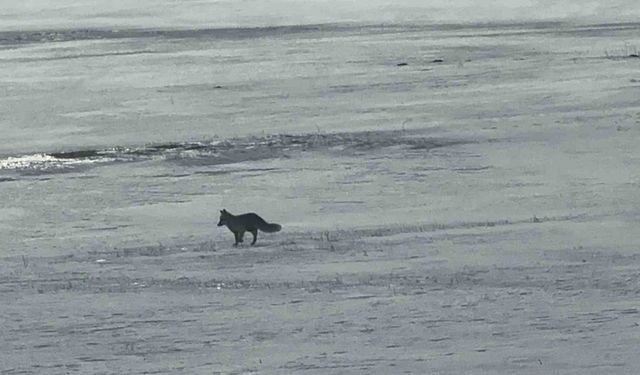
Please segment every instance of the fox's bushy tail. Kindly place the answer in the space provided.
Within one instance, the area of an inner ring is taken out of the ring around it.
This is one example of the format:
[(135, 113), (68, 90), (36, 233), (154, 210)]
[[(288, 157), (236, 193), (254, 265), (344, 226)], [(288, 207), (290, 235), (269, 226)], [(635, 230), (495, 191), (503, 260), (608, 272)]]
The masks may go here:
[(259, 229), (264, 232), (271, 233), (277, 232), (281, 230), (282, 229), (281, 225), (273, 223), (264, 223)]

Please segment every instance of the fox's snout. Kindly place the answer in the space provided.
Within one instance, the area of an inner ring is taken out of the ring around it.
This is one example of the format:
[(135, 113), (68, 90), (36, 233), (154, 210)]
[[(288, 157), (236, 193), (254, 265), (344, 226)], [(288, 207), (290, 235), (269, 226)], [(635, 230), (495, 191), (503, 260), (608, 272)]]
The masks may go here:
[(220, 216), (219, 221), (217, 225), (218, 227), (226, 225), (226, 220), (227, 211), (224, 209), (220, 211)]

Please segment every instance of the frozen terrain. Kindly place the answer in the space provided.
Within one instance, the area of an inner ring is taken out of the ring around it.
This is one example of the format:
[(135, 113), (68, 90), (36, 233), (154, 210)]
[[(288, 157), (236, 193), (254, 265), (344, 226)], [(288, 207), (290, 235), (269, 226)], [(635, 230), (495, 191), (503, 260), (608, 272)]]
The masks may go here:
[[(133, 28), (122, 15), (97, 3), (81, 28), (70, 28), (87, 9), (58, 14), (58, 9), (43, 7), (36, 21), (4, 13), (9, 22), (0, 37), (0, 259), (0, 374), (287, 373), (318, 374), (631, 374), (640, 372), (640, 236), (636, 235), (640, 218), (640, 59), (633, 56), (640, 45), (640, 24), (569, 22), (531, 15), (546, 22), (462, 24), (388, 23), (382, 18), (339, 19), (338, 23), (280, 27), (202, 22), (196, 30), (168, 17), (166, 24)], [(233, 234), (215, 225), (222, 207), (234, 213), (254, 211), (285, 228), (278, 234), (260, 234), (257, 246), (232, 248)], [(598, 18), (598, 1), (572, 8), (585, 19)], [(26, 1), (12, 6), (17, 16), (42, 3)]]
[(565, 0), (561, 2), (553, 0), (489, 0), (485, 1), (469, 0), (397, 0), (392, 2), (381, 0), (307, 0), (303, 3), (293, 0), (114, 0), (110, 1), (90, 0), (31, 0), (15, 1), (3, 0), (0, 9), (0, 19), (3, 30), (81, 28), (199, 28), (222, 27), (251, 27), (283, 25), (318, 24), (344, 22), (373, 23), (399, 23), (416, 22), (440, 24), (571, 20), (604, 23), (636, 20), (640, 14), (640, 8), (636, 0)]

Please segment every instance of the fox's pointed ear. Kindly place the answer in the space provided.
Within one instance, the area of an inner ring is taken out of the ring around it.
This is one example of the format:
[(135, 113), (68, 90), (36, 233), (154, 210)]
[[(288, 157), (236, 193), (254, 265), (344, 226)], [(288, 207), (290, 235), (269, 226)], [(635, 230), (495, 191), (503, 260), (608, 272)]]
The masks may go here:
[(228, 210), (224, 209), (220, 211), (223, 213), (227, 213), (227, 211)]

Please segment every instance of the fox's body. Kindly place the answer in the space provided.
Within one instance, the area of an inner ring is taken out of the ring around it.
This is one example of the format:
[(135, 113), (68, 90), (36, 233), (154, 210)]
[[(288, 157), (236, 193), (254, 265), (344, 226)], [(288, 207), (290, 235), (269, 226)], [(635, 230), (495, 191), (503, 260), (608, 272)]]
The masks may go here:
[(226, 226), (234, 234), (235, 238), (234, 246), (236, 246), (240, 243), (242, 243), (245, 232), (250, 232), (253, 236), (252, 246), (256, 243), (258, 230), (269, 233), (277, 232), (281, 230), (280, 224), (268, 223), (258, 215), (254, 213), (249, 213), (238, 215), (234, 215), (223, 209), (220, 213), (220, 218), (218, 226)]

